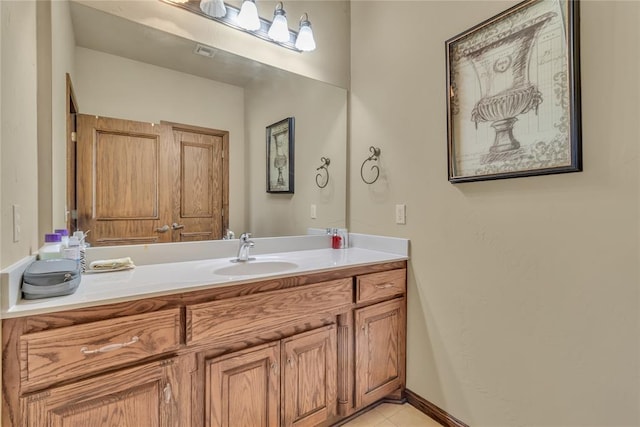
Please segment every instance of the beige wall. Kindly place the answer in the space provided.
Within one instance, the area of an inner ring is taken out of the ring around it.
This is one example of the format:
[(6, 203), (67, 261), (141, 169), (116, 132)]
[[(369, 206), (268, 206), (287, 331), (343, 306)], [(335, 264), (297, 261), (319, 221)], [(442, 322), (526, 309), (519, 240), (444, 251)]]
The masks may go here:
[[(408, 315), (407, 387), (472, 426), (640, 426), (639, 228), (640, 48), (640, 2), (582, 1), (582, 85), (584, 172), (578, 173), (451, 185), (447, 179), (444, 41), (512, 5), (516, 2), (464, 1), (352, 2), (352, 68), (349, 224), (353, 231), (411, 238)], [(371, 143), (382, 148), (383, 179), (369, 187), (359, 179), (359, 167)], [(407, 226), (394, 225), (395, 203), (407, 203)]]
[[(1, 251), (0, 266), (5, 268), (38, 248), (38, 198), (37, 143), (37, 60), (36, 37), (36, 6), (34, 2), (2, 1), (0, 5), (2, 9), (2, 22), (0, 28), (0, 38), (2, 59), (1, 88), (0, 151), (1, 155), (0, 182), (1, 189), (0, 206), (2, 227), (0, 231)], [(19, 242), (13, 242), (12, 217), (12, 208), (14, 204), (20, 205), (22, 232)]]
[(244, 90), (238, 87), (143, 63), (83, 48), (76, 48), (76, 76), (73, 83), (81, 113), (158, 123), (162, 120), (230, 131), (230, 229), (246, 229), (245, 206), (243, 198), (245, 185), (244, 164), (245, 152), (244, 129)]
[[(346, 222), (345, 213), (346, 208), (347, 94), (346, 90), (323, 83), (290, 74), (282, 78), (256, 84), (246, 90), (246, 120), (248, 156), (246, 173), (249, 181), (249, 229), (256, 237), (305, 234), (308, 227), (344, 227)], [(265, 127), (290, 116), (295, 117), (294, 164), (295, 179), (294, 194), (266, 194), (266, 146)], [(329, 166), (330, 179), (326, 187), (320, 190), (315, 180), (321, 157), (329, 157), (331, 162)], [(311, 204), (316, 204), (317, 218), (311, 220), (310, 213)]]

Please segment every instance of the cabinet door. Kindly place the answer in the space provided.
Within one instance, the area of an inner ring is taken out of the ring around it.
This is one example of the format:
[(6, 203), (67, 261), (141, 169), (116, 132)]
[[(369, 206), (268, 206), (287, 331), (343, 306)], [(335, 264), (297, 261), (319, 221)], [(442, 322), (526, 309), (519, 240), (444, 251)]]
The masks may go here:
[(336, 329), (334, 325), (320, 330), (316, 330), (289, 338), (282, 341), (283, 358), (282, 385), (283, 426), (315, 426), (335, 416), (337, 407), (337, 360)]
[(279, 362), (280, 358), (279, 343), (274, 343), (269, 345), (256, 347), (214, 359), (206, 360), (205, 395), (205, 427), (234, 427), (241, 426), (264, 427), (277, 427), (279, 422), (279, 399), (280, 395), (279, 374)]
[(356, 373), (355, 377), (356, 397), (356, 407), (360, 408), (376, 401), (394, 391), (404, 383), (405, 356), (405, 329), (404, 298), (401, 298), (355, 310), (356, 341)]
[(133, 369), (128, 369), (50, 389), (21, 399), (26, 419), (25, 427), (86, 427), (90, 426), (147, 427), (165, 427), (182, 425), (175, 413), (179, 405), (175, 402), (169, 372), (172, 361), (150, 363)]

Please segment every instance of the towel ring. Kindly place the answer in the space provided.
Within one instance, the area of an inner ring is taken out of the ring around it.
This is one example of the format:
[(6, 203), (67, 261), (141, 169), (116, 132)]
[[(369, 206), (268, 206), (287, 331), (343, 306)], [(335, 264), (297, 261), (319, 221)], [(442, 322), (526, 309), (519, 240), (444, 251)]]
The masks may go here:
[(324, 170), (325, 174), (324, 181), (323, 179), (322, 172), (318, 173), (315, 178), (317, 186), (320, 188), (324, 188), (328, 185), (329, 179), (329, 174), (328, 167), (330, 163), (330, 159), (325, 157), (321, 157), (322, 164), (315, 170), (319, 171)]
[(367, 184), (372, 184), (376, 182), (380, 174), (380, 170), (378, 164), (373, 164), (371, 167), (371, 171), (375, 171), (375, 177), (371, 180), (367, 180), (364, 176), (363, 172), (365, 164), (370, 161), (377, 162), (381, 152), (380, 148), (371, 146), (369, 149), (372, 154), (362, 163), (360, 171), (362, 180)]

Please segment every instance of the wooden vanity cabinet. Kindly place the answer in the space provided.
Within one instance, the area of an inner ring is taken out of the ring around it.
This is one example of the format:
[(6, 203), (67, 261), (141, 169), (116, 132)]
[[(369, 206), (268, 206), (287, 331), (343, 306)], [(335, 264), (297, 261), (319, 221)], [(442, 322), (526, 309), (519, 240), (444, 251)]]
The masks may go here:
[(369, 304), (355, 310), (355, 408), (365, 407), (404, 387), (405, 379), (406, 314), (406, 269), (359, 276), (356, 280), (356, 301), (362, 304)]
[(158, 362), (148, 363), (138, 367), (127, 369), (58, 387), (53, 387), (41, 392), (21, 397), (25, 417), (18, 425), (27, 427), (66, 426), (170, 427), (181, 425), (180, 421), (181, 415), (180, 404), (176, 402), (174, 391), (180, 388), (175, 370), (177, 362), (176, 357)]
[(78, 426), (160, 427), (277, 426), (328, 426), (387, 396), (399, 397), (404, 389), (406, 261), (395, 262), (279, 278), (59, 312), (2, 320), (2, 379), (3, 383), (2, 422), (3, 427)]
[(290, 337), (274, 343), (254, 347), (219, 357), (205, 360), (205, 427), (256, 426), (274, 427), (281, 426), (316, 426), (336, 416), (337, 359), (336, 326), (329, 326)]
[(336, 326), (332, 326), (287, 338), (281, 342), (282, 366), (281, 375), (282, 393), (281, 403), (282, 415), (282, 427), (291, 427), (315, 426), (333, 418), (337, 412), (337, 357)]
[(269, 345), (252, 348), (209, 360), (205, 360), (205, 427), (261, 426), (266, 427), (275, 427), (279, 425), (280, 380), (279, 376), (280, 364), (280, 349), (276, 342)]

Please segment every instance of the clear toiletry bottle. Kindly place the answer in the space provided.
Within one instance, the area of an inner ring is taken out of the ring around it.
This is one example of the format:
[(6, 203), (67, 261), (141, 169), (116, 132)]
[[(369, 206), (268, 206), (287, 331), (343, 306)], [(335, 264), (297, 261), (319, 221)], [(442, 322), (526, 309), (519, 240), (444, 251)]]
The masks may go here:
[(55, 229), (54, 232), (61, 235), (61, 244), (63, 249), (68, 247), (69, 245), (69, 235), (68, 230), (64, 229)]
[(67, 248), (62, 248), (63, 258), (70, 259), (76, 261), (80, 265), (81, 258), (80, 257), (80, 242), (78, 238), (72, 235), (69, 239), (69, 243)]
[(56, 259), (62, 257), (62, 247), (61, 243), (62, 237), (60, 234), (54, 233), (45, 234), (45, 242), (43, 246), (39, 249), (38, 254), (38, 258), (42, 260), (51, 259)]

